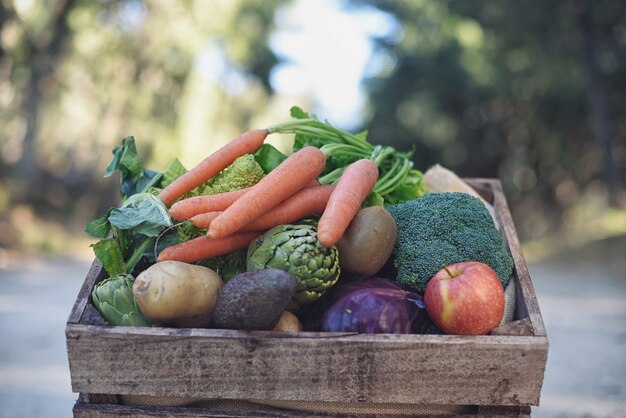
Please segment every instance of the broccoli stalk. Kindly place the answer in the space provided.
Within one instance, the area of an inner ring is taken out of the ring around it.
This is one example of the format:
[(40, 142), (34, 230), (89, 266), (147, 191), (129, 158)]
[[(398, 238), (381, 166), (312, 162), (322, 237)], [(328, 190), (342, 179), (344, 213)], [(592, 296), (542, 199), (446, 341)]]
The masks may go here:
[(479, 199), (464, 193), (431, 193), (412, 200), (389, 206), (389, 210), (397, 223), (398, 237), (393, 255), (398, 272), (396, 280), (416, 291), (423, 292), (429, 280), (443, 267), (459, 262), (468, 261), (478, 261), (489, 265), (497, 274), (502, 284), (506, 286), (510, 279), (513, 267), (513, 260), (503, 244), (502, 238), (486, 208)]

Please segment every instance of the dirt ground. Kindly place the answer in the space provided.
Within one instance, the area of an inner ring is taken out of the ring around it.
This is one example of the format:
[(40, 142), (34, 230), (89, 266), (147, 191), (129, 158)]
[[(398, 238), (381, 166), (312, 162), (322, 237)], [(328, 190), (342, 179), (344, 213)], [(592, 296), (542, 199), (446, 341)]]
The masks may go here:
[[(529, 265), (546, 327), (550, 346), (540, 406), (533, 408), (532, 417), (605, 418), (626, 417), (626, 236), (596, 243), (562, 256)], [(64, 333), (66, 320), (89, 266), (89, 261), (63, 258), (35, 257), (16, 258), (0, 252), (0, 417), (39, 418), (71, 417), (71, 411), (77, 395), (71, 392)]]

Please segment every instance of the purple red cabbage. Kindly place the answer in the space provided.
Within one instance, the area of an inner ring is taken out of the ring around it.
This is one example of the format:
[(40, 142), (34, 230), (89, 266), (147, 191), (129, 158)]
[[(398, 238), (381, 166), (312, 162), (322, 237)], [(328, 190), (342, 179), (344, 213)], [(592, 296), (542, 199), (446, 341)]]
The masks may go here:
[(407, 290), (395, 282), (387, 279), (364, 277), (358, 279), (335, 285), (312, 309), (308, 314), (304, 324), (310, 331), (335, 332), (382, 333), (394, 334), (415, 334), (432, 333), (437, 331), (428, 317), (425, 309), (422, 296)]

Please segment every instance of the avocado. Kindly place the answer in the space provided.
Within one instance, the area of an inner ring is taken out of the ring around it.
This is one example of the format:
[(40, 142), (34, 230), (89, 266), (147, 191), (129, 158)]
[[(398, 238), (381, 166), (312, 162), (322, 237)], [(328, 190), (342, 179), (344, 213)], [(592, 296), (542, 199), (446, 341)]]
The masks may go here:
[(296, 291), (297, 281), (294, 276), (284, 271), (276, 269), (264, 269), (256, 271), (241, 273), (227, 282), (220, 291), (213, 314), (214, 325), (218, 328), (249, 330), (272, 330)]

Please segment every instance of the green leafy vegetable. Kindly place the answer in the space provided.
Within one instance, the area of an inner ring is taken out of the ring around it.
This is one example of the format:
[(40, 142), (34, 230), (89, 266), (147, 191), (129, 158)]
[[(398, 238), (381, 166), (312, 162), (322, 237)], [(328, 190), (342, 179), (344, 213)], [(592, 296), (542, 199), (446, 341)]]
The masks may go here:
[(187, 172), (187, 169), (183, 165), (178, 159), (174, 159), (166, 168), (163, 174), (163, 177), (160, 184), (160, 188), (164, 188), (172, 183), (176, 179)]
[(366, 198), (362, 205), (362, 207), (378, 206), (384, 206), (385, 201), (384, 200), (380, 194), (375, 192), (370, 192)]
[[(154, 239), (166, 229), (172, 225), (172, 221), (163, 203), (153, 195), (148, 193), (139, 193), (128, 198), (120, 208), (112, 208), (104, 215), (88, 223), (84, 231), (102, 240), (93, 245), (95, 255), (102, 263), (106, 271), (111, 275), (122, 273), (130, 273), (136, 264), (154, 243)], [(114, 238), (107, 238), (110, 233)]]
[(155, 196), (148, 193), (140, 193), (132, 196), (125, 201), (121, 208), (114, 208), (110, 210), (108, 220), (113, 227), (124, 230), (132, 230), (137, 233), (149, 237), (156, 237), (165, 229), (172, 226), (172, 220), (164, 204)]
[(386, 200), (387, 204), (395, 204), (410, 200), (423, 195), (429, 192), (421, 172), (412, 168), (408, 175), (401, 184), (400, 184), (394, 189), (386, 195)]
[(116, 171), (120, 171), (120, 190), (123, 200), (137, 193), (145, 192), (151, 187), (157, 185), (161, 179), (162, 173), (156, 171), (143, 168), (143, 160), (137, 153), (134, 136), (123, 138), (121, 146), (116, 146), (113, 150), (113, 158), (105, 170), (105, 177), (110, 177)]
[(92, 245), (94, 253), (102, 264), (104, 269), (111, 277), (121, 273), (126, 273), (127, 269), (119, 242), (114, 238), (100, 240), (95, 244)]
[(92, 246), (96, 257), (102, 262), (103, 266), (110, 276), (122, 273), (131, 273), (135, 266), (153, 244), (156, 236), (172, 225), (172, 221), (163, 203), (149, 191), (159, 186), (163, 176), (160, 172), (143, 168), (143, 160), (137, 153), (134, 137), (127, 137), (122, 140), (122, 145), (114, 147), (113, 158), (106, 168), (105, 177), (110, 177), (116, 171), (120, 171), (120, 188), (123, 201), (121, 207), (108, 209), (107, 213), (89, 222), (85, 228), (86, 232), (101, 240)]
[(108, 237), (111, 230), (111, 225), (108, 219), (112, 209), (109, 209), (106, 214), (102, 216), (92, 220), (86, 225), (85, 230), (87, 233), (94, 237), (104, 239)]
[(272, 145), (265, 142), (254, 154), (255, 159), (258, 164), (262, 167), (263, 171), (267, 174), (275, 168), (287, 158), (287, 156), (281, 152)]

